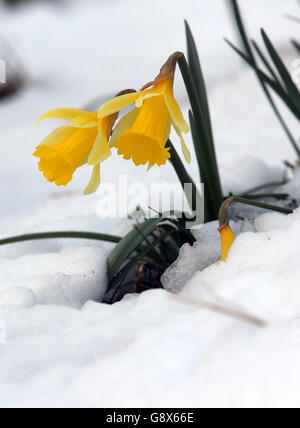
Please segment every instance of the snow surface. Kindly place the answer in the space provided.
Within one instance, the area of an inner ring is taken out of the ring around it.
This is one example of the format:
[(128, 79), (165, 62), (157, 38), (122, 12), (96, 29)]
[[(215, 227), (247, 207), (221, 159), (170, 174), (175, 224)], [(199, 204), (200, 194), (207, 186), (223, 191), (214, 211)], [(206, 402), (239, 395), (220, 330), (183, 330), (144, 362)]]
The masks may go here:
[[(261, 328), (228, 316), (175, 301), (163, 290), (128, 296), (120, 303), (110, 306), (99, 303), (106, 287), (105, 259), (112, 245), (95, 242), (62, 240), (29, 242), (0, 248), (0, 321), (6, 324), (6, 344), (0, 344), (0, 407), (186, 406), (299, 406), (300, 369), (299, 357), (300, 327), (299, 256), (300, 210), (291, 216), (263, 213), (253, 223), (235, 224), (235, 233), (241, 232), (226, 263), (218, 262), (221, 250), (215, 223), (197, 232), (198, 241), (193, 248), (183, 247), (179, 260), (165, 276), (165, 280), (186, 296), (236, 307), (267, 322), (267, 327)], [(283, 160), (294, 161), (294, 154), (266, 101), (253, 74), (224, 43), (223, 36), (236, 39), (224, 1), (125, 0), (73, 0), (60, 3), (41, 2), (9, 11), (0, 4), (1, 32), (13, 47), (28, 76), (27, 85), (20, 94), (0, 102), (1, 130), (0, 237), (47, 230), (85, 230), (123, 235), (131, 228), (130, 221), (101, 219), (97, 215), (98, 194), (85, 198), (80, 195), (90, 175), (88, 168), (82, 168), (68, 188), (59, 189), (43, 180), (32, 154), (35, 146), (56, 124), (55, 120), (35, 127), (36, 119), (47, 109), (60, 106), (80, 107), (97, 98), (96, 104), (124, 88), (141, 86), (155, 76), (162, 63), (172, 51), (185, 49), (183, 18), (188, 18), (196, 38), (208, 84), (217, 150), (225, 192), (239, 193), (268, 181), (281, 181), (284, 174)], [(294, 58), (288, 39), (297, 36), (297, 25), (283, 18), (285, 13), (298, 14), (297, 2), (293, 0), (252, 0), (243, 4), (251, 34), (258, 40), (260, 26), (264, 26), (291, 66)], [(130, 163), (115, 157), (102, 166), (103, 182), (118, 183), (118, 174), (127, 174), (130, 182), (174, 182), (176, 178), (170, 166), (155, 168), (146, 175), (143, 168), (133, 168)], [(290, 193), (299, 200), (299, 170), (294, 180), (277, 191)], [(175, 94), (187, 113), (187, 99), (178, 73)], [(194, 159), (189, 171), (197, 178), (197, 167)], [(296, 133), (299, 126), (292, 117), (288, 122)]]

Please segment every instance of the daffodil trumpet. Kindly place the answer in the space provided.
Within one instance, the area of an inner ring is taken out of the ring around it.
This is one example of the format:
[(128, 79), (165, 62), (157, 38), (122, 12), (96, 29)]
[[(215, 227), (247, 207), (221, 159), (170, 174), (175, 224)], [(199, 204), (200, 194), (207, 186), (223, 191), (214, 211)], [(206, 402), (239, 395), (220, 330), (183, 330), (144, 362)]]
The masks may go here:
[(174, 96), (173, 88), (176, 65), (178, 60), (183, 54), (179, 51), (170, 56), (166, 63), (162, 67), (158, 76), (152, 81), (144, 85), (139, 92), (122, 95), (111, 100), (103, 104), (100, 108), (98, 114), (98, 119), (103, 119), (119, 111), (130, 104), (135, 104), (134, 108), (127, 114), (123, 117), (115, 127), (110, 142), (110, 147), (115, 147), (120, 155), (127, 160), (132, 160), (136, 166), (148, 164), (148, 170), (155, 165), (160, 166), (166, 164), (166, 161), (171, 157), (170, 150), (166, 146), (171, 130), (172, 124), (180, 139), (183, 153), (187, 162), (191, 163), (191, 155), (186, 145), (183, 137), (183, 133), (188, 133), (189, 127)]

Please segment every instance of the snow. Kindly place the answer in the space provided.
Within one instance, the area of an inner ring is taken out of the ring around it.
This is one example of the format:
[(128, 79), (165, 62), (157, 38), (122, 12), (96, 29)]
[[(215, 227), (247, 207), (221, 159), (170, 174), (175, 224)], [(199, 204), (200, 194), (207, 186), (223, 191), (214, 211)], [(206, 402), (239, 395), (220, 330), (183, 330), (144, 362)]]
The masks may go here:
[(74, 248), (65, 246), (60, 252), (39, 254), (30, 254), (12, 259), (0, 258), (0, 305), (11, 304), (15, 305), (16, 301), (21, 303), (23, 299), (27, 308), (28, 296), (32, 294), (32, 301), (38, 304), (49, 304), (66, 305), (80, 307), (89, 299), (100, 301), (104, 294), (107, 286), (106, 267), (106, 259), (107, 253), (101, 248), (84, 247)]
[[(226, 263), (220, 261), (220, 245), (216, 222), (196, 231), (197, 242), (193, 247), (183, 246), (179, 259), (164, 277), (166, 288), (180, 290), (179, 295), (231, 307), (264, 320), (268, 325), (263, 328), (214, 311), (172, 300), (166, 290), (150, 291), (138, 296), (131, 295), (111, 307), (100, 303), (106, 286), (106, 258), (113, 244), (68, 239), (31, 242), (0, 247), (0, 327), (5, 327), (6, 343), (0, 343), (0, 407), (104, 407), (131, 406), (135, 407), (246, 406), (300, 406), (299, 334), (300, 330), (299, 254), (300, 210), (289, 216), (258, 211), (254, 215), (239, 208), (246, 221), (231, 223), (237, 237)], [(197, 41), (208, 85), (213, 124), (224, 192), (240, 193), (266, 182), (281, 182), (285, 176), (284, 159), (294, 163), (295, 156), (261, 91), (253, 74), (224, 43), (223, 38), (237, 39), (224, 3), (219, 1), (167, 0), (137, 1), (72, 0), (63, 2), (36, 2), (31, 5), (8, 10), (0, 3), (1, 32), (12, 46), (28, 77), (26, 85), (19, 94), (0, 102), (1, 131), (0, 238), (39, 231), (82, 230), (124, 235), (132, 226), (132, 222), (120, 219), (100, 219), (97, 214), (100, 195), (80, 196), (90, 174), (89, 168), (81, 168), (68, 188), (59, 189), (43, 180), (32, 155), (35, 145), (60, 122), (52, 121), (35, 126), (36, 119), (47, 109), (60, 106), (80, 107), (96, 100), (95, 105), (124, 88), (141, 86), (156, 75), (162, 63), (173, 51), (185, 49), (183, 19), (188, 18)], [(297, 2), (293, 0), (254, 0), (243, 5), (251, 35), (259, 40), (259, 29), (263, 24), (290, 66), (295, 59), (288, 41), (297, 34), (297, 25), (283, 18), (285, 13), (298, 14)], [(174, 182), (176, 178), (170, 166), (155, 168), (148, 173), (115, 156), (102, 167), (102, 182), (117, 184), (119, 175), (126, 174), (130, 183)], [(281, 193), (289, 193), (299, 202), (300, 169), (295, 169), (293, 181), (275, 190)], [(177, 72), (176, 95), (186, 114), (188, 109), (184, 88)], [(296, 135), (300, 127), (292, 117), (287, 120)], [(189, 170), (197, 178), (195, 158)]]
[[(299, 315), (299, 294), (297, 284), (297, 280), (299, 273), (299, 266), (296, 255), (299, 250), (299, 243), (297, 237), (300, 226), (300, 212), (299, 208), (292, 215), (285, 217), (279, 214), (273, 214), (273, 223), (268, 231), (265, 225), (266, 221), (266, 215), (261, 219), (256, 219), (256, 224), (261, 231), (257, 233), (250, 232), (242, 234), (237, 238), (231, 250), (227, 263), (217, 263), (202, 272), (198, 272), (186, 286), (184, 292), (188, 294), (192, 293), (193, 297), (201, 296), (201, 283), (206, 292), (217, 293), (219, 298), (233, 301), (238, 305), (245, 307), (251, 312), (258, 314), (268, 321), (292, 320)], [(255, 286), (259, 286), (259, 292)]]
[[(218, 230), (219, 226), (218, 222), (212, 222), (205, 225), (200, 229), (194, 232), (194, 234), (197, 240), (193, 247), (188, 244), (186, 244), (181, 248), (179, 258), (165, 273), (162, 278), (162, 283), (165, 289), (175, 292), (179, 292), (186, 283), (197, 271), (201, 271), (208, 267), (221, 258), (221, 251), (220, 236)], [(240, 233), (242, 225), (231, 222), (231, 227), (236, 234)]]

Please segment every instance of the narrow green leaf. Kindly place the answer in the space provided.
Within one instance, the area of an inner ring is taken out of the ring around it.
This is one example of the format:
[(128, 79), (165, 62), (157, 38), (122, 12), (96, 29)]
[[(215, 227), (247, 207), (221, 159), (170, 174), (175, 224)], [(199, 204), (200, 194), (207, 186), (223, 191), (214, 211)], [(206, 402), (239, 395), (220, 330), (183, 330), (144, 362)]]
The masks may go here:
[[(289, 102), (289, 98), (288, 98), (286, 93), (283, 89), (283, 88), (279, 86), (275, 80), (271, 79), (268, 75), (258, 68), (258, 67), (252, 60), (249, 56), (244, 53), (239, 49), (231, 42), (228, 39), (224, 38), (225, 42), (243, 59), (257, 72), (258, 76), (274, 90), (285, 102)], [(295, 110), (294, 105), (293, 108)]]
[[(157, 262), (153, 260), (150, 254), (153, 248), (147, 246), (143, 248), (138, 248), (138, 254), (130, 259), (122, 268), (120, 271), (119, 268), (111, 278), (109, 275), (109, 286), (104, 297), (103, 302), (111, 304), (115, 302), (115, 299), (119, 292), (124, 286), (125, 289), (121, 298), (122, 298), (124, 294), (130, 293), (134, 290), (131, 285), (128, 289), (128, 284), (124, 284), (128, 274), (135, 269), (138, 264), (143, 261), (147, 258), (151, 259), (151, 263), (155, 264), (157, 266)], [(151, 243), (155, 246), (159, 243), (162, 238), (158, 238)], [(125, 259), (121, 266), (128, 260)], [(163, 270), (167, 267), (162, 266)]]
[(260, 191), (268, 189), (277, 188), (286, 184), (287, 182), (288, 181), (284, 180), (280, 182), (272, 182), (263, 184), (247, 190), (247, 191), (243, 192), (246, 194), (251, 194), (256, 193)]
[(257, 76), (268, 99), (275, 113), (288, 136), (297, 152), (297, 147), (295, 147), (293, 139), (289, 131), (272, 98), (266, 85), (267, 84), (279, 95), (289, 108), (298, 119), (299, 117), (298, 109), (294, 105), (292, 101), (281, 85), (277, 83), (277, 79), (275, 79), (275, 82), (266, 75), (260, 71), (257, 66), (256, 61), (251, 49), (243, 22), (241, 13), (240, 12), (237, 0), (230, 0), (229, 4), (230, 4), (238, 29), (242, 42), (246, 51), (247, 55), (243, 54), (240, 50), (227, 40), (226, 40), (229, 45), (256, 71)]
[(236, 196), (233, 197), (235, 202), (247, 205), (253, 206), (264, 209), (278, 212), (288, 214), (292, 214), (293, 212), (293, 210), (286, 208), (272, 205), (256, 201), (248, 199), (241, 197), (235, 197)]
[(281, 84), (278, 78), (278, 77), (272, 67), (267, 60), (262, 51), (254, 40), (252, 40), (252, 43), (258, 55), (261, 59), (264, 64), (272, 76), (273, 78), (278, 84), (279, 85)]
[(205, 155), (205, 161), (207, 163), (210, 173), (210, 182), (213, 189), (213, 199), (212, 201), (215, 219), (217, 218), (219, 209), (222, 203), (222, 198), (223, 198), (219, 172), (211, 142), (204, 113), (203, 112), (201, 103), (199, 100), (198, 94), (193, 77), (192, 76), (186, 59), (183, 55), (178, 62), (188, 94), (199, 137), (199, 138), (195, 143), (203, 145), (203, 152)]
[(188, 60), (192, 78), (193, 78), (198, 93), (199, 101), (201, 105), (205, 120), (203, 121), (207, 128), (207, 135), (210, 137), (209, 140), (214, 157), (216, 168), (218, 168), (214, 143), (210, 113), (207, 93), (205, 81), (200, 61), (196, 44), (192, 33), (189, 25), (187, 21), (185, 21), (187, 43), (188, 55)]
[(238, 29), (242, 42), (249, 57), (252, 63), (255, 64), (255, 59), (252, 52), (251, 48), (246, 32), (243, 22), (241, 14), (239, 8), (237, 0), (231, 0), (230, 4), (233, 12)]
[(112, 251), (108, 257), (108, 271), (109, 279), (112, 279), (116, 274), (123, 264), (133, 252), (137, 250), (144, 240), (144, 237), (148, 237), (153, 231), (164, 219), (160, 218), (155, 218), (147, 220), (138, 226), (140, 233), (135, 228), (125, 236), (116, 246)]
[(227, 39), (224, 41), (242, 58), (252, 67), (257, 74), (258, 78), (261, 80), (262, 84), (268, 84), (274, 91), (285, 103), (296, 117), (299, 118), (299, 113), (293, 102), (291, 100), (288, 95), (282, 87), (277, 84), (277, 82), (272, 79), (266, 74), (258, 68), (248, 56), (241, 51)]
[(296, 40), (292, 40), (292, 43), (293, 45), (296, 49), (299, 54), (300, 52), (300, 42), (299, 44)]
[(291, 195), (284, 193), (280, 194), (280, 193), (259, 194), (248, 194), (246, 193), (239, 196), (242, 197), (249, 199), (264, 199), (268, 198), (273, 199), (271, 198), (278, 200), (285, 200)]
[(213, 191), (213, 187), (210, 179), (209, 164), (206, 163), (206, 158), (203, 145), (201, 144), (201, 140), (195, 122), (193, 115), (191, 111), (189, 111), (189, 118), (191, 130), (193, 138), (194, 146), (198, 164), (201, 181), (204, 185), (204, 203), (205, 208), (204, 215), (205, 223), (215, 220), (215, 212), (213, 208), (213, 197), (214, 199)]
[[(294, 149), (298, 157), (300, 157), (300, 150), (298, 144), (296, 140), (293, 136), (285, 122), (281, 114), (277, 108), (274, 101), (266, 87), (264, 83), (261, 81), (262, 86), (269, 101), (278, 119), (284, 130)], [(275, 72), (263, 54), (259, 47), (256, 43), (255, 41), (252, 41), (254, 47), (257, 53), (275, 80), (277, 81), (278, 85), (280, 85), (280, 83), (277, 76), (276, 76)]]
[(298, 116), (300, 119), (300, 95), (299, 91), (297, 87), (293, 81), (291, 76), (289, 72), (276, 50), (263, 28), (261, 31), (263, 39), (270, 55), (284, 83), (286, 89), (291, 98), (292, 101), (295, 105), (298, 110)]
[(258, 69), (256, 61), (251, 49), (241, 15), (237, 0), (231, 0), (230, 3), (242, 42), (247, 53), (248, 57), (241, 52), (229, 42), (227, 41), (232, 48), (255, 70), (257, 77), (268, 100), (273, 110), (297, 155), (300, 159), (300, 151), (297, 143), (291, 132), (285, 122), (280, 112), (275, 103), (267, 85), (269, 85), (282, 99), (294, 115), (299, 118), (297, 110), (294, 106), (294, 104), (282, 86), (272, 68), (269, 64), (256, 44), (254, 46), (262, 60), (269, 70), (274, 79), (274, 81)]
[(207, 93), (205, 82), (201, 66), (197, 48), (194, 38), (189, 25), (187, 21), (185, 21), (186, 32), (187, 44), (188, 56), (188, 60), (191, 72), (192, 77), (193, 77), (198, 94), (199, 100), (201, 104), (202, 108), (204, 114), (211, 138), (211, 142), (213, 142), (212, 130), (211, 123)]
[(15, 243), (36, 240), (50, 239), (65, 238), (70, 238), (83, 239), (104, 241), (114, 243), (120, 242), (122, 238), (120, 237), (104, 234), (89, 232), (65, 231), (61, 232), (52, 232), (36, 233), (17, 236), (4, 239), (0, 240), (0, 246)]

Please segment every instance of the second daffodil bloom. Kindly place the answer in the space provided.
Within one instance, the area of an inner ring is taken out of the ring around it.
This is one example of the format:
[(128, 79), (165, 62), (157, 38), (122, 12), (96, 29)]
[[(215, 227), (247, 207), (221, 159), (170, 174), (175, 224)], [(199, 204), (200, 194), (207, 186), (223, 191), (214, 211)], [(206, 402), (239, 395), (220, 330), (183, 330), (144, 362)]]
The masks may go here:
[(91, 179), (83, 194), (89, 194), (96, 191), (100, 183), (100, 164), (111, 156), (111, 149), (108, 141), (110, 137), (113, 126), (117, 118), (117, 115), (108, 116), (102, 119), (98, 119), (98, 112), (92, 113), (82, 110), (74, 108), (59, 108), (48, 111), (39, 118), (38, 123), (45, 119), (54, 118), (68, 120), (67, 124), (56, 129), (38, 145), (33, 155), (40, 159), (39, 167), (48, 181), (53, 182), (58, 186), (63, 185), (67, 185), (72, 179), (74, 173), (77, 168), (85, 164), (93, 166), (93, 170)]
[(135, 103), (134, 109), (123, 117), (115, 127), (111, 138), (110, 145), (118, 150), (118, 154), (128, 160), (132, 159), (136, 166), (148, 164), (149, 169), (155, 165), (161, 166), (171, 157), (170, 148), (165, 147), (169, 137), (172, 124), (180, 139), (183, 152), (188, 164), (191, 160), (191, 155), (184, 141), (182, 133), (188, 133), (189, 127), (183, 116), (179, 106), (174, 97), (173, 88), (175, 71), (177, 62), (182, 53), (176, 51), (166, 62), (155, 80), (146, 84), (139, 92), (122, 95), (107, 102), (100, 107), (98, 117), (102, 120), (107, 117), (118, 112), (127, 105)]

